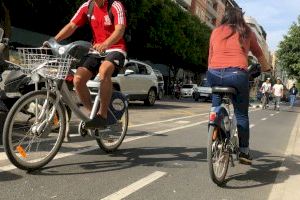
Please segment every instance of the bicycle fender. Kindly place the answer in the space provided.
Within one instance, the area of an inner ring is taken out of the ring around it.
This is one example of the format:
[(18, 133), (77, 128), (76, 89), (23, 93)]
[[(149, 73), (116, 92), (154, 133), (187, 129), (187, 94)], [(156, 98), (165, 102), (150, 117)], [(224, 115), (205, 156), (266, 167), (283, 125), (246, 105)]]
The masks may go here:
[(229, 131), (227, 129), (227, 128), (224, 123), (225, 119), (229, 119), (229, 117), (228, 113), (224, 107), (220, 106), (216, 107), (212, 107), (209, 116), (209, 125), (213, 125), (219, 127), (225, 132)]

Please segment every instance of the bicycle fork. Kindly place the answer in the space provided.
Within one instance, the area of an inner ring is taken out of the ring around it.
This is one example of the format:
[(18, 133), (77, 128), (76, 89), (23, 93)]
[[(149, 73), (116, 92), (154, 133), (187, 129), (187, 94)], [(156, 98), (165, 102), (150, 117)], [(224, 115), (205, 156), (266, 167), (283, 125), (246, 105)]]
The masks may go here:
[[(35, 105), (36, 116), (39, 110), (41, 111), (36, 120), (35, 124), (31, 129), (32, 133), (37, 135), (41, 135), (44, 131), (45, 133), (45, 129), (49, 128), (49, 125), (53, 122), (56, 111), (57, 106), (59, 102), (60, 98), (59, 98), (60, 96), (58, 92), (56, 92), (56, 98), (49, 115), (49, 107), (50, 103), (49, 100), (50, 93), (49, 89), (47, 92), (47, 96), (45, 101), (43, 104), (43, 106), (40, 106), (36, 99)], [(49, 116), (48, 119), (46, 116)], [(46, 119), (44, 118), (46, 117)]]

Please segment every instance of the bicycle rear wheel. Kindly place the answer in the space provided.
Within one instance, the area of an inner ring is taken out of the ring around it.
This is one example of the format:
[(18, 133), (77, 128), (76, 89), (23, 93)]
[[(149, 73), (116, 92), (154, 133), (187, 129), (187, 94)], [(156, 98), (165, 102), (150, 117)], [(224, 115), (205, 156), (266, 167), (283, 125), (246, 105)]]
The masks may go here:
[(226, 149), (226, 146), (225, 141), (222, 137), (219, 128), (211, 125), (209, 127), (208, 139), (207, 156), (207, 157), (210, 176), (213, 182), (220, 186), (221, 185), (223, 184), (227, 173), (229, 161), (229, 153)]
[[(61, 103), (56, 107), (56, 111), (53, 111), (54, 107), (55, 96), (53, 93), (47, 97), (47, 91), (33, 91), (20, 98), (11, 109), (6, 119), (3, 132), (4, 149), (10, 161), (17, 167), (24, 170), (35, 170), (45, 165), (52, 160), (57, 153), (62, 144), (66, 129), (66, 123), (65, 112)], [(53, 119), (49, 119), (50, 112), (55, 112)], [(48, 125), (45, 124), (48, 120)], [(42, 131), (38, 131), (39, 128)]]
[(108, 127), (107, 129), (103, 130), (96, 130), (99, 137), (96, 140), (100, 148), (104, 151), (108, 153), (111, 152), (116, 151), (118, 148), (122, 143), (126, 135), (128, 127), (128, 122), (129, 116), (128, 111), (128, 107), (125, 107), (125, 110), (123, 115), (120, 120), (119, 120), (114, 124)]

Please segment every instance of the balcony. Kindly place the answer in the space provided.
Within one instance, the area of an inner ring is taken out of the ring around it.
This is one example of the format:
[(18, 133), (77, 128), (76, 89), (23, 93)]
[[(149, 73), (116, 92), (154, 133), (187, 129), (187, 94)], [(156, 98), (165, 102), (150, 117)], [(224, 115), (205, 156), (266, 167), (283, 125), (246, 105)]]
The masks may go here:
[(184, 8), (188, 10), (191, 6), (191, 0), (176, 0), (176, 4), (177, 3)]
[(217, 16), (217, 12), (213, 5), (213, 4), (208, 3), (207, 6), (207, 12), (211, 15), (215, 17)]

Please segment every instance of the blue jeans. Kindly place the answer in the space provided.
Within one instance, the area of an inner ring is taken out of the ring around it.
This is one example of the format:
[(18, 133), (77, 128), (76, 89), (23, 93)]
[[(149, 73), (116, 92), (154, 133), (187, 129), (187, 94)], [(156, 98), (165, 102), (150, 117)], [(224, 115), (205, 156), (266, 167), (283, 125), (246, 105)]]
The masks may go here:
[[(248, 114), (249, 104), (249, 77), (247, 72), (238, 68), (230, 67), (231, 68), (215, 69), (211, 69), (207, 71), (207, 80), (211, 87), (218, 86), (223, 86), (232, 87), (237, 90), (237, 94), (233, 96), (232, 102), (234, 107), (234, 111), (236, 118), (237, 122), (237, 126), (239, 138), (239, 143), (240, 151), (247, 154), (249, 151), (249, 118)], [(212, 94), (212, 107), (220, 106), (222, 97), (218, 94)]]
[(296, 99), (296, 95), (290, 95), (290, 106), (293, 107)]

